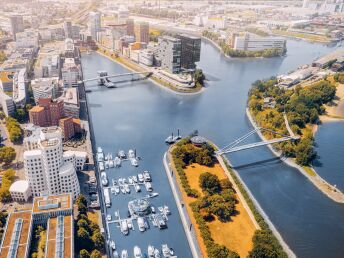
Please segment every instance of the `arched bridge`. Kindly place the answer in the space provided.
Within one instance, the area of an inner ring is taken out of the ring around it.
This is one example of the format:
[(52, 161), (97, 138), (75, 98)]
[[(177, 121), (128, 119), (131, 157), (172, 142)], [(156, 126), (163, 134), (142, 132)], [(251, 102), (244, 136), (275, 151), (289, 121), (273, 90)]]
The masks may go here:
[[(244, 150), (258, 147), (271, 144), (287, 141), (294, 140), (296, 140), (300, 138), (299, 136), (294, 136), (294, 134), (291, 136), (286, 135), (278, 133), (272, 130), (260, 127), (257, 127), (257, 128), (253, 130), (241, 137), (237, 139), (221, 149), (216, 152), (217, 155), (223, 155), (223, 154), (236, 152)], [(260, 132), (264, 131), (269, 132), (275, 135), (281, 136), (281, 137), (269, 140), (263, 140), (259, 142), (246, 144), (244, 145), (238, 145), (254, 134)]]

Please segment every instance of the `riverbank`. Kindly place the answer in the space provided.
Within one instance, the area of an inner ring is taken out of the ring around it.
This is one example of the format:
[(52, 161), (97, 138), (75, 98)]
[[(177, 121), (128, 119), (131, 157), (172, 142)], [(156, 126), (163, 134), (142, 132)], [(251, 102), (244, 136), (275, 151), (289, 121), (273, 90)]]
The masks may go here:
[(321, 122), (329, 122), (333, 121), (344, 120), (344, 84), (336, 83), (336, 94), (335, 98), (330, 104), (324, 105), (326, 110), (325, 111), (325, 115), (321, 116), (320, 119)]
[[(198, 85), (192, 88), (187, 88), (183, 89), (176, 87), (173, 86), (169, 83), (159, 78), (157, 78), (154, 74), (147, 80), (149, 80), (153, 83), (161, 88), (170, 92), (173, 93), (180, 95), (193, 95), (198, 94), (204, 91), (205, 87)], [(97, 50), (97, 53), (119, 64), (129, 70), (135, 72), (146, 72), (148, 71), (130, 61), (120, 57), (113, 57), (112, 55), (105, 53), (101, 50)]]
[(314, 35), (297, 32), (286, 31), (278, 30), (272, 30), (272, 33), (277, 36), (282, 36), (287, 38), (303, 40), (311, 42), (324, 44), (328, 44), (332, 43), (331, 39), (327, 38), (326, 36)]
[[(313, 168), (309, 168), (315, 173), (310, 173), (304, 168), (300, 166), (291, 158), (281, 158), (282, 156), (282, 152), (278, 151), (275, 150), (271, 145), (267, 145), (268, 147), (275, 156), (280, 157), (282, 161), (288, 165), (297, 169), (307, 178), (323, 193), (331, 199), (336, 202), (340, 203), (344, 203), (344, 194), (333, 186), (327, 182), (321, 177), (319, 176)], [(256, 129), (258, 128), (258, 127), (250, 112), (248, 108), (246, 110), (246, 114), (252, 126)], [(257, 133), (262, 140), (266, 140), (262, 133), (258, 130)]]

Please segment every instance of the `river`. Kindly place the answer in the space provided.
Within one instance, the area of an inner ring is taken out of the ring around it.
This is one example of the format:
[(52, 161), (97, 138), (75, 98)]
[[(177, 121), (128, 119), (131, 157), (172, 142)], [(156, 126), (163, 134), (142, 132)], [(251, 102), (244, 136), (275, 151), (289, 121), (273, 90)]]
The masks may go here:
[[(163, 140), (179, 127), (184, 135), (197, 129), (200, 134), (210, 139), (221, 147), (252, 130), (245, 114), (247, 95), (252, 83), (256, 80), (284, 73), (301, 65), (310, 62), (319, 56), (332, 50), (328, 47), (301, 41), (288, 40), (288, 52), (285, 58), (257, 59), (226, 59), (210, 43), (202, 43), (201, 60), (199, 64), (209, 79), (206, 90), (201, 95), (183, 96), (170, 93), (148, 81), (129, 83), (124, 87), (111, 90), (100, 88), (94, 83), (87, 83), (86, 87), (93, 91), (87, 95), (90, 113), (97, 146), (102, 146), (105, 152), (114, 152), (119, 149), (135, 148), (143, 158), (137, 170), (128, 164), (113, 172), (115, 177), (132, 174), (144, 169), (150, 170), (153, 176), (153, 188), (161, 194), (155, 201), (158, 205), (167, 204), (172, 212), (168, 222), (169, 228), (166, 232), (153, 229), (141, 234), (137, 230), (125, 238), (114, 225), (110, 226), (111, 236), (115, 238), (119, 248), (131, 248), (137, 243), (145, 250), (149, 243), (156, 245), (166, 242), (175, 249), (178, 257), (185, 258), (191, 257), (190, 251), (162, 164), (162, 157), (167, 148)], [(344, 206), (331, 201), (316, 188), (298, 171), (278, 161), (265, 146), (232, 154), (228, 156), (240, 175), (287, 243), (298, 257), (341, 257), (344, 252), (344, 225), (343, 221)], [(94, 53), (82, 57), (82, 64), (85, 79), (95, 77), (97, 70), (107, 70), (109, 74), (126, 72), (126, 69), (102, 56)], [(111, 213), (119, 207), (125, 211), (129, 196), (118, 198), (113, 195)], [(248, 142), (258, 141), (259, 137), (252, 137)]]

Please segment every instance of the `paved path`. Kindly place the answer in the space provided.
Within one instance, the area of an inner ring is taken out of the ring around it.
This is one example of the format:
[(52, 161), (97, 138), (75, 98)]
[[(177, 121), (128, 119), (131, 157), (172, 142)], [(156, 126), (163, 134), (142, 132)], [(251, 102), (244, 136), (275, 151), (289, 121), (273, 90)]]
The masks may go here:
[(180, 195), (178, 195), (178, 186), (175, 185), (175, 182), (172, 177), (173, 177), (173, 173), (171, 171), (167, 156), (167, 152), (166, 151), (163, 158), (163, 162), (165, 169), (174, 197), (175, 201), (177, 205), (178, 209), (183, 225), (189, 244), (190, 247), (194, 258), (201, 257), (203, 257), (201, 253), (195, 233), (190, 220), (188, 217), (187, 211), (184, 204), (182, 207), (182, 201), (180, 197)]

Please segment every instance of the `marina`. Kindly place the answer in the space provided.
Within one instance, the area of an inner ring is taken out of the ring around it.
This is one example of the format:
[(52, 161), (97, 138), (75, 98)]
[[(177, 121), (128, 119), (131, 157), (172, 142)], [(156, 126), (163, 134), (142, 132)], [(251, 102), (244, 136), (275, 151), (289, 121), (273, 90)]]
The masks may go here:
[[(162, 162), (163, 155), (167, 147), (164, 141), (176, 127), (183, 132), (191, 132), (197, 129), (200, 133), (220, 146), (253, 129), (245, 116), (247, 93), (254, 81), (290, 71), (332, 50), (327, 47), (300, 41), (288, 40), (288, 54), (284, 58), (228, 60), (208, 43), (202, 43), (201, 61), (207, 56), (207, 62), (202, 61), (197, 65), (205, 71), (208, 81), (206, 90), (201, 94), (190, 96), (174, 95), (148, 81), (129, 83), (130, 87), (119, 88), (113, 91), (88, 82), (86, 87), (93, 90), (87, 96), (96, 146), (102, 146), (104, 153), (113, 152), (121, 148), (127, 150), (134, 147), (143, 152), (144, 158), (139, 160), (139, 167), (134, 167), (128, 162), (123, 162), (121, 169), (110, 168), (106, 171), (110, 185), (113, 178), (126, 178), (131, 175), (137, 175), (148, 168), (153, 180), (153, 191), (160, 195), (151, 200), (156, 208), (167, 204), (172, 214), (168, 218), (168, 230), (148, 230), (141, 234), (134, 222), (135, 230), (124, 237), (114, 223), (109, 224), (110, 233), (116, 243), (118, 250), (126, 249), (133, 256), (133, 246), (138, 245), (144, 252), (149, 244), (159, 248), (165, 243), (174, 248), (178, 257), (192, 257), (184, 231)], [(245, 183), (286, 242), (298, 257), (339, 257), (344, 251), (342, 243), (344, 239), (344, 226), (338, 223), (342, 217), (344, 207), (333, 202), (316, 189), (299, 171), (282, 163), (274, 157), (266, 146), (255, 149), (227, 155)], [(98, 69), (106, 70), (110, 73), (124, 73), (129, 72), (125, 68), (95, 53), (82, 57), (84, 78), (92, 78)], [(119, 206), (121, 216), (127, 214), (128, 201), (148, 194), (142, 186), (138, 194), (133, 187), (130, 194), (109, 194), (113, 205), (107, 210), (112, 216)], [(260, 140), (253, 136), (252, 142)], [(307, 230), (303, 230), (303, 225), (307, 225)], [(329, 173), (324, 166), (324, 173)]]

